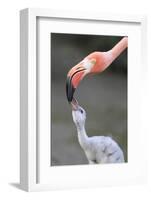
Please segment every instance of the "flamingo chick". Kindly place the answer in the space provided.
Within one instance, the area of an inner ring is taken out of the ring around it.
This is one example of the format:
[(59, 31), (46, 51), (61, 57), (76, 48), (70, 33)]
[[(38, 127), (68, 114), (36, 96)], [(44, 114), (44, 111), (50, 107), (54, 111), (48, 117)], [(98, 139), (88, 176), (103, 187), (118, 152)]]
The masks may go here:
[(94, 164), (113, 163), (121, 163), (125, 162), (124, 160), (124, 156), (122, 151), (118, 144), (110, 137), (102, 136), (98, 136), (88, 137), (85, 129), (86, 113), (86, 111), (80, 106), (79, 106), (77, 101), (73, 98), (72, 103), (71, 101), (72, 110), (72, 114), (73, 120), (76, 126), (78, 135), (78, 138), (80, 145), (84, 151), (88, 160), (89, 164)]
[(86, 57), (79, 63), (75, 66), (71, 68), (67, 75), (66, 88), (66, 92), (68, 101), (71, 102), (73, 97), (73, 95), (81, 80), (88, 74), (97, 74), (103, 72), (119, 55), (127, 48), (128, 44), (128, 38), (126, 37), (124, 37), (110, 50), (106, 52), (93, 52)]

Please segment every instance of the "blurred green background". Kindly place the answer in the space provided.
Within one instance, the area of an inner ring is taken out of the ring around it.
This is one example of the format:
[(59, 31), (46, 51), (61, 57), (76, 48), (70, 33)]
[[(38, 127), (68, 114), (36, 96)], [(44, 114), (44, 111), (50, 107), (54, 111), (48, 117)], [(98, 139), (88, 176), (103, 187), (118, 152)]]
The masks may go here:
[[(82, 35), (69, 34), (51, 33), (51, 107), (51, 166), (65, 165), (88, 164), (84, 151), (81, 148), (78, 142), (76, 128), (72, 120), (71, 108), (67, 101), (65, 88), (66, 86), (66, 78), (68, 71), (90, 53), (94, 51), (106, 51), (111, 49), (123, 37), (115, 36)], [(99, 135), (109, 136), (118, 142), (124, 153), (125, 159), (127, 162), (127, 49), (102, 73), (97, 75), (84, 77), (84, 79), (75, 93), (75, 96), (79, 102), (79, 104), (87, 111), (86, 128), (88, 136)]]

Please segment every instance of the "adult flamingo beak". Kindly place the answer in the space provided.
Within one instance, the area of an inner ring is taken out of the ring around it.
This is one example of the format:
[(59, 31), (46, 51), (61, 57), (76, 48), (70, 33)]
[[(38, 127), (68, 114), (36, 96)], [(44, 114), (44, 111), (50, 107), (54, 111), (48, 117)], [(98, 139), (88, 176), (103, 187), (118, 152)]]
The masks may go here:
[(82, 80), (85, 75), (85, 70), (86, 70), (82, 65), (82, 63), (79, 63), (79, 64), (73, 67), (68, 73), (66, 83), (66, 93), (68, 101), (69, 102), (71, 102), (73, 98), (74, 93), (81, 80)]
[(95, 62), (96, 61), (92, 60), (85, 59), (78, 64), (72, 68), (71, 69), (68, 73), (66, 83), (66, 93), (68, 101), (69, 102), (71, 102), (73, 98), (74, 93), (80, 82), (84, 77), (87, 74), (91, 72), (91, 68), (94, 66)]

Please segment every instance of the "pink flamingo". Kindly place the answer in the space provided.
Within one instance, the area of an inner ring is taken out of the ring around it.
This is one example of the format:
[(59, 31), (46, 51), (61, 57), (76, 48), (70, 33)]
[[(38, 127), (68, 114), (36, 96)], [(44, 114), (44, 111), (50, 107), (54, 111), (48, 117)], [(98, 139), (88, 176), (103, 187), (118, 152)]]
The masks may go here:
[(106, 52), (94, 52), (90, 54), (86, 57), (79, 63), (70, 70), (67, 75), (67, 81), (66, 88), (67, 98), (69, 102), (71, 102), (73, 97), (73, 95), (81, 80), (88, 74), (95, 74), (100, 73), (106, 69), (127, 47), (128, 45), (128, 39), (127, 37), (123, 37), (112, 49)]

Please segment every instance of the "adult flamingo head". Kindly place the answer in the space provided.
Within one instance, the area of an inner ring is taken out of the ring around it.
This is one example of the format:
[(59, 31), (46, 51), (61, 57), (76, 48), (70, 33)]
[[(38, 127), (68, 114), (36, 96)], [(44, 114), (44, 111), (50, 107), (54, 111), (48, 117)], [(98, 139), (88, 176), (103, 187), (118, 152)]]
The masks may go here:
[(101, 72), (106, 69), (111, 62), (112, 61), (112, 57), (111, 52), (94, 52), (90, 54), (79, 63), (70, 70), (67, 75), (66, 89), (67, 97), (68, 101), (71, 102), (73, 97), (73, 95), (81, 80), (88, 74), (96, 74)]
[(67, 75), (66, 88), (66, 92), (68, 101), (71, 102), (75, 91), (79, 84), (82, 79), (88, 74), (96, 74), (101, 72), (105, 70), (122, 52), (127, 46), (127, 37), (124, 37), (121, 41), (116, 44), (112, 49), (106, 52), (94, 52), (90, 54), (86, 57), (79, 63), (72, 68), (71, 69), (68, 73)]

